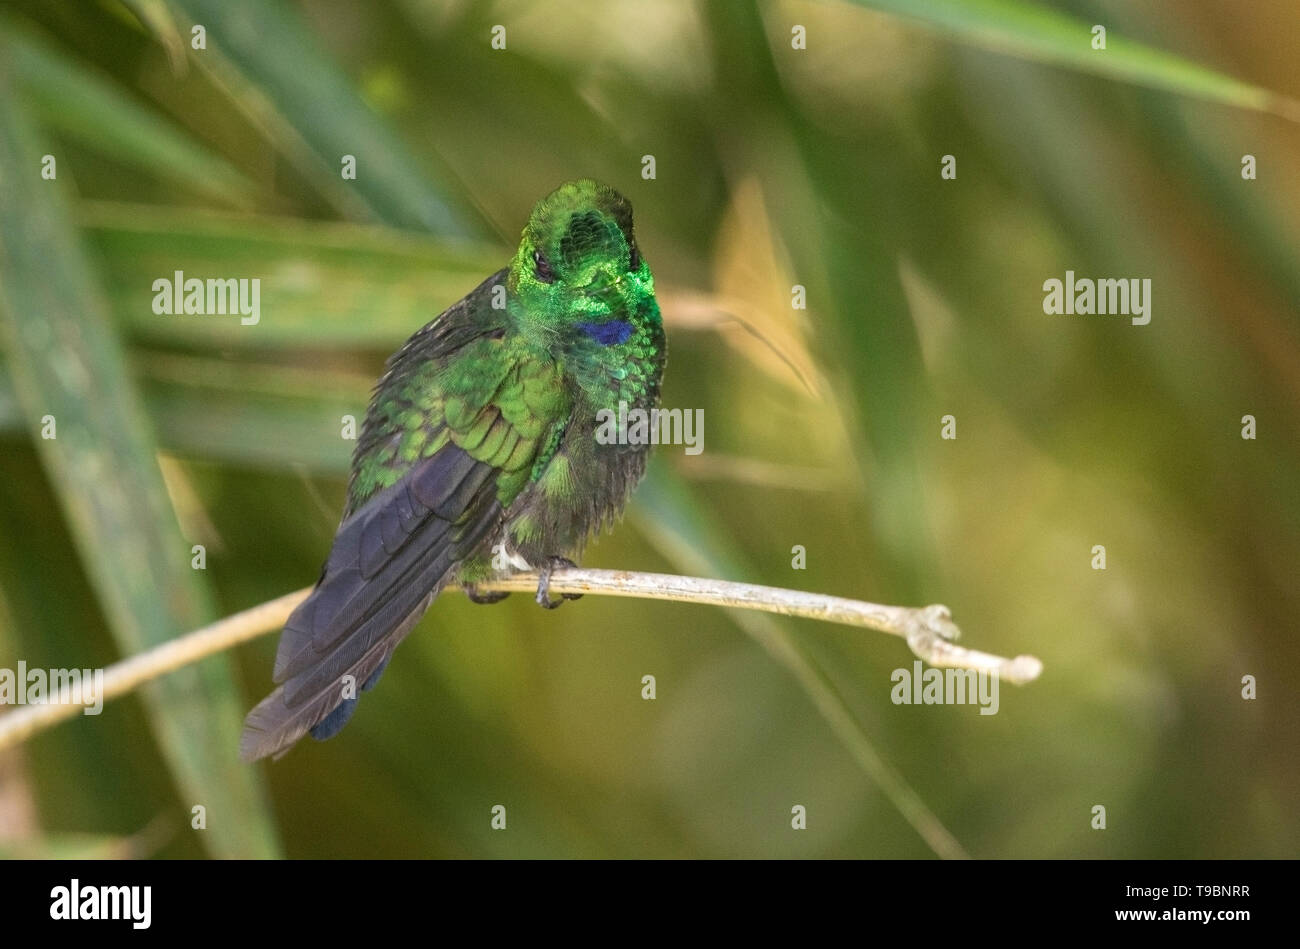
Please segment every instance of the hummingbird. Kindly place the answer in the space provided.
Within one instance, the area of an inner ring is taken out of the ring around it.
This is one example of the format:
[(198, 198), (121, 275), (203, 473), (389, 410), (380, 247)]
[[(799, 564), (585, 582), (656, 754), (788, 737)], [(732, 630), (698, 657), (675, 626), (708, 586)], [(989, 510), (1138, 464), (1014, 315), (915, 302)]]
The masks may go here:
[(574, 564), (590, 534), (613, 524), (645, 470), (648, 444), (609, 444), (597, 438), (598, 414), (617, 410), (620, 402), (648, 411), (658, 406), (666, 343), (651, 271), (635, 240), (631, 204), (614, 188), (586, 179), (565, 183), (534, 206), (511, 262), (412, 335), (390, 359), (373, 393), (354, 453), (342, 518), (316, 586), (290, 616), (280, 637), (272, 677), (277, 687), (247, 715), (240, 748), (244, 760), (281, 755), (307, 733), (320, 741), (338, 734), (355, 711), (359, 692), (373, 688), (396, 649), (444, 588), (458, 582), (474, 602), (491, 603), (509, 594), (477, 591), (476, 584), (510, 571), (538, 571), (537, 603), (549, 609), (580, 595), (550, 596), (551, 571)]

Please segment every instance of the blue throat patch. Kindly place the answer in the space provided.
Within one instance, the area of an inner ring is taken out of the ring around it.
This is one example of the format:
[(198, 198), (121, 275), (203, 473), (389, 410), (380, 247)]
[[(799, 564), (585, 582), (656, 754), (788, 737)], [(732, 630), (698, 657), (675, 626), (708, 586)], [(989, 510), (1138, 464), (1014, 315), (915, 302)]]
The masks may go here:
[(609, 346), (623, 343), (629, 338), (633, 330), (632, 324), (624, 320), (614, 320), (602, 323), (594, 323), (580, 322), (576, 325), (590, 338), (602, 346)]

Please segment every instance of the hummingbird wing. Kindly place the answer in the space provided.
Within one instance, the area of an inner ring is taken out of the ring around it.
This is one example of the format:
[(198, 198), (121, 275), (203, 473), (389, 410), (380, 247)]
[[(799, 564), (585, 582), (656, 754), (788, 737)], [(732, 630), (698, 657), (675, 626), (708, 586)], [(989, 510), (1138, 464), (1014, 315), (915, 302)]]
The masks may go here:
[(420, 331), (393, 357), (371, 405), (354, 460), (350, 502), (317, 586), (285, 623), (272, 676), (278, 687), (247, 715), (240, 753), (247, 760), (280, 754), (309, 731), (320, 740), (342, 729), (355, 707), (357, 691), (372, 687), (399, 642), (407, 635), (462, 560), (481, 549), (500, 526), (507, 506), (528, 478), (540, 447), (547, 439), (565, 400), (541, 393), (551, 367), (520, 361), (474, 298), (496, 277)]

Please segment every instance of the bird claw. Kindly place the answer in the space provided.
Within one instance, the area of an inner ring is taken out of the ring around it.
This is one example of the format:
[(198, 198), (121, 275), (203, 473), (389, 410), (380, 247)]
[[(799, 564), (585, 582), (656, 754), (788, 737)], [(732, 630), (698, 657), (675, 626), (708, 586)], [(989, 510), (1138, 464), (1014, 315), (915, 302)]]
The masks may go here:
[(472, 603), (479, 604), (491, 604), (499, 602), (510, 595), (509, 591), (493, 591), (485, 593), (479, 593), (475, 584), (471, 583), (464, 583), (462, 586), (466, 596)]
[(556, 567), (571, 568), (576, 568), (577, 564), (567, 558), (560, 556), (549, 556), (539, 571), (539, 580), (535, 600), (540, 606), (546, 609), (556, 609), (566, 600), (576, 600), (581, 598), (584, 594), (560, 593), (561, 599), (551, 600), (549, 593), (549, 585), (552, 573)]

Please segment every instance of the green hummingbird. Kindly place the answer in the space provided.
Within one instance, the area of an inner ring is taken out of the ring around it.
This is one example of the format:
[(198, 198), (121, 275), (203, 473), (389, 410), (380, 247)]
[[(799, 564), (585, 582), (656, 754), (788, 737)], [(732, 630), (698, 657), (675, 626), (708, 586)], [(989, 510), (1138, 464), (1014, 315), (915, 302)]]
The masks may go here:
[(600, 411), (657, 407), (667, 348), (651, 272), (635, 241), (631, 204), (616, 190), (588, 179), (566, 183), (535, 205), (511, 262), (414, 334), (390, 359), (374, 391), (353, 457), (345, 510), (319, 580), (308, 598), (291, 614), (281, 635), (273, 671), (276, 689), (249, 713), (240, 742), (246, 761), (281, 754), (308, 732), (321, 741), (338, 733), (355, 711), (357, 690), (372, 689), (396, 648), (447, 584), (460, 582), (475, 602), (494, 602), (507, 594), (478, 594), (473, 585), (505, 570), (538, 570), (536, 601), (549, 609), (561, 604), (547, 592), (552, 570), (578, 556), (589, 534), (615, 521), (645, 469), (647, 444), (603, 444), (596, 436)]

